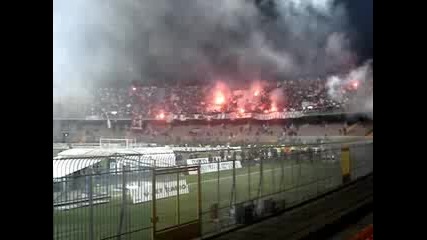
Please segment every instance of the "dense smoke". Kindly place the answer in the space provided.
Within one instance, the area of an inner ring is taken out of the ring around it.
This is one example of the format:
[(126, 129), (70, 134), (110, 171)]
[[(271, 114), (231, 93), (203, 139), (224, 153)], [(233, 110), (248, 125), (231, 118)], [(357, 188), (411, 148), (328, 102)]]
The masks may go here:
[(346, 96), (343, 91), (346, 86), (350, 86), (354, 85), (357, 90), (349, 103), (345, 107), (348, 112), (368, 112), (373, 113), (373, 61), (369, 60), (361, 66), (352, 70), (347, 74), (339, 76), (332, 76), (328, 78), (327, 85), (328, 93), (331, 98), (337, 101), (342, 102)]
[(269, 97), (272, 104), (272, 107), (276, 108), (274, 109), (271, 110), (276, 111), (280, 109), (277, 109), (278, 106), (284, 106), (285, 104), (286, 99), (285, 98), (284, 92), (282, 88), (276, 88), (271, 92)]
[[(334, 4), (332, 0), (279, 0), (275, 1), (229, 0), (122, 0), (118, 1), (110, 0), (54, 0), (53, 21), (53, 64), (54, 85), (59, 89), (70, 89), (89, 88), (95, 84), (113, 80), (127, 81), (136, 80), (151, 80), (176, 81), (193, 79), (204, 80), (215, 79), (217, 75), (227, 76), (231, 79), (248, 79), (248, 74), (257, 73), (261, 76), (270, 76), (293, 77), (302, 74), (321, 74), (348, 63), (351, 58), (349, 40), (344, 31), (348, 28), (347, 14), (342, 6)], [(57, 95), (68, 94), (65, 92), (57, 93)], [(268, 11), (273, 10), (274, 14)]]

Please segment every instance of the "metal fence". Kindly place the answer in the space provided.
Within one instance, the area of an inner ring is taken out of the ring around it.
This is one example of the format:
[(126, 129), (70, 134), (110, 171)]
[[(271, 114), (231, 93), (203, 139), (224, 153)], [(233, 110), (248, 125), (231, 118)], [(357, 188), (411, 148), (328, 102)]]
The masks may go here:
[[(182, 170), (156, 177), (155, 171), (159, 169), (154, 162), (151, 166), (145, 161), (141, 164), (142, 155), (116, 155), (105, 157), (89, 157), (54, 160), (53, 194), (54, 198), (54, 239), (153, 239), (153, 219), (159, 229), (164, 229), (199, 218), (201, 225), (201, 235), (206, 236), (239, 226), (290, 207), (333, 189), (343, 184), (341, 160), (342, 144), (330, 144), (328, 145), (308, 145), (289, 147), (274, 146), (268, 147), (256, 147), (227, 150), (215, 150), (192, 152), (176, 152), (176, 159), (171, 166), (162, 169), (180, 169)], [(349, 144), (351, 181), (373, 172), (373, 141)], [(181, 166), (197, 166), (200, 170), (200, 175), (194, 170), (183, 171)], [(198, 201), (200, 201), (201, 213), (198, 212)], [(153, 211), (153, 195), (155, 200), (155, 211)]]

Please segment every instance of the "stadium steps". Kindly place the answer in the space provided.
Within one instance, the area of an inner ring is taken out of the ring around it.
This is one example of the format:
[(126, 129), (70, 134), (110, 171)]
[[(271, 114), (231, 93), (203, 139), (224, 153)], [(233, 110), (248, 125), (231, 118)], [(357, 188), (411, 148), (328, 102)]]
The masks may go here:
[[(204, 238), (209, 239), (223, 240), (230, 239), (240, 240), (285, 239), (293, 240), (300, 239), (323, 239), (317, 237), (323, 235), (330, 235), (328, 234), (319, 232), (331, 226), (339, 225), (340, 220), (363, 210), (367, 210), (372, 211), (373, 197), (373, 172), (355, 181), (346, 184), (332, 191), (286, 210), (277, 216), (264, 219), (251, 225), (248, 225), (219, 234)], [(332, 228), (327, 231), (335, 231), (336, 229)]]
[(366, 127), (362, 124), (359, 122), (356, 123), (347, 128), (347, 135), (358, 136), (366, 136)]
[(347, 128), (347, 132), (350, 133), (357, 127), (359, 126), (359, 122), (357, 122), (352, 125), (348, 127)]
[(327, 128), (324, 127), (320, 125), (311, 125), (308, 124), (301, 126), (298, 132), (299, 136), (323, 136), (326, 134), (329, 136), (334, 136), (338, 135), (340, 127), (341, 128), (342, 128), (342, 124), (328, 124)]

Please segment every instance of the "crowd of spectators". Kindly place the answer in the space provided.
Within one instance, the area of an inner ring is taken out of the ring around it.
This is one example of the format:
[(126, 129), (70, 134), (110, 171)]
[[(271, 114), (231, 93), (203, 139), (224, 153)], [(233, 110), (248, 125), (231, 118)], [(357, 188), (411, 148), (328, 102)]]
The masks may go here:
[[(214, 85), (203, 84), (190, 86), (176, 86), (164, 87), (131, 85), (127, 88), (100, 88), (94, 93), (93, 101), (85, 110), (85, 115), (105, 119), (129, 119), (137, 117), (144, 119), (156, 118), (171, 114), (180, 115), (193, 114), (234, 113), (258, 113), (281, 112), (308, 112), (312, 111), (323, 112), (338, 111), (343, 109), (356, 93), (359, 86), (344, 87), (340, 90), (341, 97), (333, 100), (328, 92), (327, 79), (318, 79), (307, 79), (290, 81), (272, 82), (265, 84), (258, 90), (245, 86), (240, 88), (228, 89), (219, 98), (214, 94), (217, 90)], [(364, 88), (365, 90), (373, 87)]]
[(127, 89), (121, 88), (99, 88), (94, 95), (94, 100), (91, 104), (88, 109), (87, 115), (92, 116), (106, 117), (106, 113), (111, 115), (108, 117), (127, 118), (131, 117), (132, 112), (132, 105), (128, 93)]

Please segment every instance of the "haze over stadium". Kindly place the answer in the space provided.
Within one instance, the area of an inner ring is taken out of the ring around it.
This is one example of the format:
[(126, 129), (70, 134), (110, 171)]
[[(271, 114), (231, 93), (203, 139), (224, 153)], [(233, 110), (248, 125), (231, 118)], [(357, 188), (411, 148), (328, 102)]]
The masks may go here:
[[(354, 23), (354, 15), (349, 6), (359, 1), (331, 0), (99, 0), (54, 0), (53, 19), (53, 156), (54, 239), (172, 239), (161, 235), (163, 230), (195, 224), (197, 231), (182, 231), (198, 237), (219, 233), (226, 228), (247, 223), (241, 219), (242, 214), (260, 219), (279, 209), (283, 210), (341, 187), (346, 183), (372, 174), (373, 124), (373, 55), (363, 53), (362, 32)], [(366, 195), (357, 193), (354, 202)]]
[[(55, 0), (54, 5), (53, 45), (54, 59), (53, 73), (54, 79), (54, 94), (55, 100), (69, 96), (88, 99), (101, 83), (115, 81), (132, 81), (173, 83), (183, 81), (239, 83), (285, 79), (313, 78), (347, 72), (362, 64), (352, 49), (352, 30), (344, 4), (328, 0), (312, 0), (308, 1), (292, 0), (268, 1), (222, 0), (213, 2), (200, 0), (157, 0), (139, 1), (135, 0), (113, 1), (67, 1)], [(359, 99), (367, 99), (363, 95)]]

